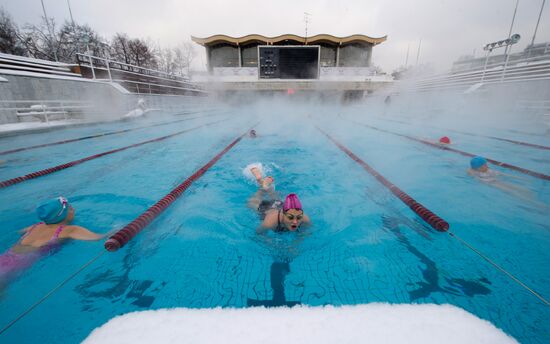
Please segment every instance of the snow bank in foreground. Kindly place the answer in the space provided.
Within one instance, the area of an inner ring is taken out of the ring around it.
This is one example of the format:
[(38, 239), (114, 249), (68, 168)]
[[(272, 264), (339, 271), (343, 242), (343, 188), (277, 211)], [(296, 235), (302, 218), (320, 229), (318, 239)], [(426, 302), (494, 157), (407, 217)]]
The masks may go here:
[(102, 326), (94, 330), (84, 342), (88, 344), (99, 343), (240, 343), (284, 344), (295, 343), (417, 343), (421, 344), (434, 343), (478, 343), (518, 343), (489, 322), (481, 319), (459, 308), (449, 305), (394, 305), (374, 303), (366, 305), (335, 307), (296, 307), (292, 308), (196, 309), (179, 308), (129, 313), (112, 319)]

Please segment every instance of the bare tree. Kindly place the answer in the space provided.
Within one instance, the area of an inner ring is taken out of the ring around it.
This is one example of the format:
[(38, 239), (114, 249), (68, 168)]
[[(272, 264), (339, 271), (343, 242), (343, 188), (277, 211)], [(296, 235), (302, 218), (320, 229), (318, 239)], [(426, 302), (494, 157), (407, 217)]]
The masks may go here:
[(160, 48), (158, 48), (157, 53), (158, 68), (162, 71), (172, 75), (175, 74), (175, 68), (176, 70), (175, 61), (175, 56), (174, 52), (175, 50), (168, 48), (164, 49)]
[(42, 22), (38, 25), (26, 24), (23, 28), (23, 32), (20, 37), (22, 44), (25, 48), (30, 56), (41, 59), (52, 60), (56, 60), (59, 46), (57, 39), (55, 36), (55, 22), (53, 18), (49, 18), (42, 17)]
[(128, 40), (128, 46), (131, 63), (140, 66), (150, 68), (157, 68), (157, 63), (153, 51), (147, 43), (147, 42), (141, 39), (136, 39)]
[(129, 43), (130, 39), (126, 34), (121, 33), (117, 33), (113, 38), (111, 45), (111, 49), (110, 54), (112, 59), (129, 64), (131, 63)]
[(25, 55), (26, 52), (19, 38), (19, 30), (17, 26), (13, 21), (10, 15), (4, 9), (0, 7), (0, 52), (17, 55)]
[(182, 43), (179, 47), (174, 48), (174, 67), (178, 74), (183, 76), (189, 74), (190, 66), (192, 62), (196, 56), (196, 52), (194, 46), (192, 42), (187, 41)]

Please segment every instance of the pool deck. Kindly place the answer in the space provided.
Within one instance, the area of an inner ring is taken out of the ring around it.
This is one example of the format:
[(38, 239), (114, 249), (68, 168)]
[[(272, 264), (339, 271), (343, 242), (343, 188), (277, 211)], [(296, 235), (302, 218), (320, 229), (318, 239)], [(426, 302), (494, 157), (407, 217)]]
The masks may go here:
[(59, 129), (73, 126), (97, 123), (96, 121), (81, 120), (74, 119), (70, 120), (64, 120), (45, 122), (24, 122), (1, 124), (0, 127), (0, 137), (4, 137), (13, 136), (21, 134), (25, 134), (49, 131), (55, 129)]

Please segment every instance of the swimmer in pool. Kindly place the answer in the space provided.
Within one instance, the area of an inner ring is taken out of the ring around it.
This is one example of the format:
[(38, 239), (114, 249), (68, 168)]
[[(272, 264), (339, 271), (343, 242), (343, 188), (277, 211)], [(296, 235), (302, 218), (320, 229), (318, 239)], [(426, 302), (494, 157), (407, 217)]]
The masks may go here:
[(451, 143), (451, 141), (449, 137), (445, 136), (442, 137), (438, 140), (438, 144), (443, 145), (450, 145)]
[(467, 173), (481, 181), (489, 184), (525, 200), (536, 202), (533, 194), (530, 190), (508, 183), (498, 180), (503, 177), (521, 179), (523, 178), (490, 169), (486, 159), (480, 156), (476, 156), (470, 160), (470, 168)]
[(65, 197), (59, 197), (39, 205), (36, 210), (38, 217), (41, 221), (31, 226), (25, 228), (21, 230), (22, 236), (16, 244), (0, 256), (0, 288), (12, 277), (20, 271), (29, 267), (36, 261), (47, 254), (53, 249), (59, 246), (65, 239), (86, 240), (98, 240), (104, 237), (104, 235), (97, 234), (79, 226), (69, 224), (74, 219), (75, 211)]
[(253, 167), (249, 170), (256, 178), (259, 185), (259, 190), (248, 202), (249, 206), (259, 212), (262, 222), (256, 231), (259, 233), (264, 233), (269, 230), (277, 232), (292, 231), (296, 231), (302, 226), (308, 226), (311, 222), (308, 216), (304, 214), (301, 203), (296, 194), (292, 193), (286, 196), (285, 201), (281, 202), (273, 187), (274, 179), (270, 176), (263, 178), (259, 167)]
[(480, 156), (475, 156), (477, 157), (472, 158), (470, 162), (470, 168), (468, 171), (469, 174), (475, 177), (484, 182), (496, 182), (498, 173), (497, 171), (489, 169), (486, 159)]

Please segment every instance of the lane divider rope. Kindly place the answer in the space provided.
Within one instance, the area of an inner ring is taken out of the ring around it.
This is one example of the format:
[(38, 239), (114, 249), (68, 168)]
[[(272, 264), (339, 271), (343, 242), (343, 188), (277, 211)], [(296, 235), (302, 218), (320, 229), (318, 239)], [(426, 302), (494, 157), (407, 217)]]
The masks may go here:
[(351, 158), (362, 166), (366, 170), (385, 186), (404, 203), (435, 229), (441, 232), (446, 232), (452, 237), (456, 239), (462, 244), (477, 254), (510, 278), (520, 286), (526, 290), (547, 305), (550, 306), (550, 304), (546, 299), (522, 282), (516, 277), (468, 243), (449, 230), (449, 226), (448, 222), (436, 215), (409, 196), (377, 172), (347, 148), (341, 144), (324, 131), (318, 127), (316, 128), (326, 136), (326, 137)]
[(208, 117), (218, 115), (216, 114), (206, 115), (197, 117), (181, 119), (173, 121), (164, 122), (151, 125), (132, 128), (122, 130), (91, 135), (79, 138), (69, 139), (48, 143), (25, 147), (10, 150), (2, 151), (1, 150), (0, 155), (5, 155), (23, 151), (25, 151), (55, 145), (57, 145), (80, 141), (94, 138), (101, 137), (123, 133), (129, 132), (141, 129), (154, 127), (176, 123), (195, 119), (200, 118)]
[(1, 335), (16, 323), (33, 310), (57, 291), (87, 267), (102, 256), (105, 252), (103, 249), (100, 253), (83, 265), (72, 274), (68, 277), (47, 293), (40, 299), (33, 304), (18, 316), (0, 330), (0, 335)]
[(337, 141), (327, 133), (318, 127), (316, 128), (321, 132), (341, 150), (349, 156), (353, 160), (359, 164), (368, 172), (373, 176), (381, 183), (385, 186), (407, 206), (433, 228), (439, 231), (443, 232), (448, 230), (449, 226), (447, 222), (419, 203), (384, 177), (364, 161), (357, 156), (347, 148)]
[[(101, 250), (98, 255), (97, 255), (84, 264), (73, 273), (47, 293), (40, 299), (33, 304), (14, 319), (0, 330), (0, 336), (16, 323), (28, 314), (70, 281), (72, 279), (98, 259), (104, 254), (108, 252), (107, 250)], [(237, 143), (239, 142), (246, 133), (240, 136), (227, 147), (219, 154), (217, 155), (208, 163), (196, 172), (183, 183), (184, 184), (199, 172), (204, 169), (201, 175), (208, 170), (203, 168), (206, 166), (211, 167), (224, 154)], [(198, 176), (193, 179), (194, 182), (200, 176)], [(121, 229), (115, 233), (115, 235), (122, 231)], [(106, 246), (110, 239), (105, 243), (105, 248)], [(190, 185), (192, 181), (188, 183)], [(215, 161), (212, 160), (216, 159)]]
[[(418, 138), (403, 134), (398, 133), (355, 121), (349, 120), (350, 122), (361, 125), (368, 128), (382, 132), (387, 133), (405, 138), (436, 148), (443, 150), (449, 151), (460, 154), (464, 156), (470, 157), (474, 157), (477, 155), (446, 146), (441, 145), (430, 141)], [(550, 175), (545, 174), (534, 171), (503, 162), (488, 158), (484, 158), (489, 162), (495, 165), (522, 173), (541, 179), (546, 180), (550, 180)]]
[[(427, 126), (440, 130), (444, 130), (462, 134), (472, 136), (479, 137), (483, 137), (503, 141), (515, 144), (520, 145), (546, 150), (550, 150), (550, 147), (548, 146), (536, 144), (515, 140), (504, 138), (487, 135), (478, 134), (461, 131), (453, 129), (442, 128), (431, 125)], [(405, 121), (397, 120), (393, 119), (389, 119), (376, 117), (376, 118), (381, 120), (404, 124), (409, 125), (413, 125), (415, 124)]]
[(0, 182), (0, 189), (10, 186), (32, 179), (40, 177), (62, 170), (69, 168), (94, 159), (115, 153), (147, 144), (160, 141), (195, 130), (207, 126), (216, 124), (227, 120), (229, 119), (225, 119), (208, 123), (195, 127), (176, 132), (172, 134), (141, 142), (116, 149), (93, 155), (49, 168), (34, 172), (25, 175)]
[(123, 246), (155, 219), (189, 188), (192, 183), (198, 179), (220, 159), (224, 155), (240, 141), (247, 134), (250, 129), (255, 128), (256, 124), (233, 141), (207, 163), (196, 171), (196, 172), (175, 188), (131, 222), (110, 237), (104, 244), (106, 250), (111, 251), (116, 251)]

